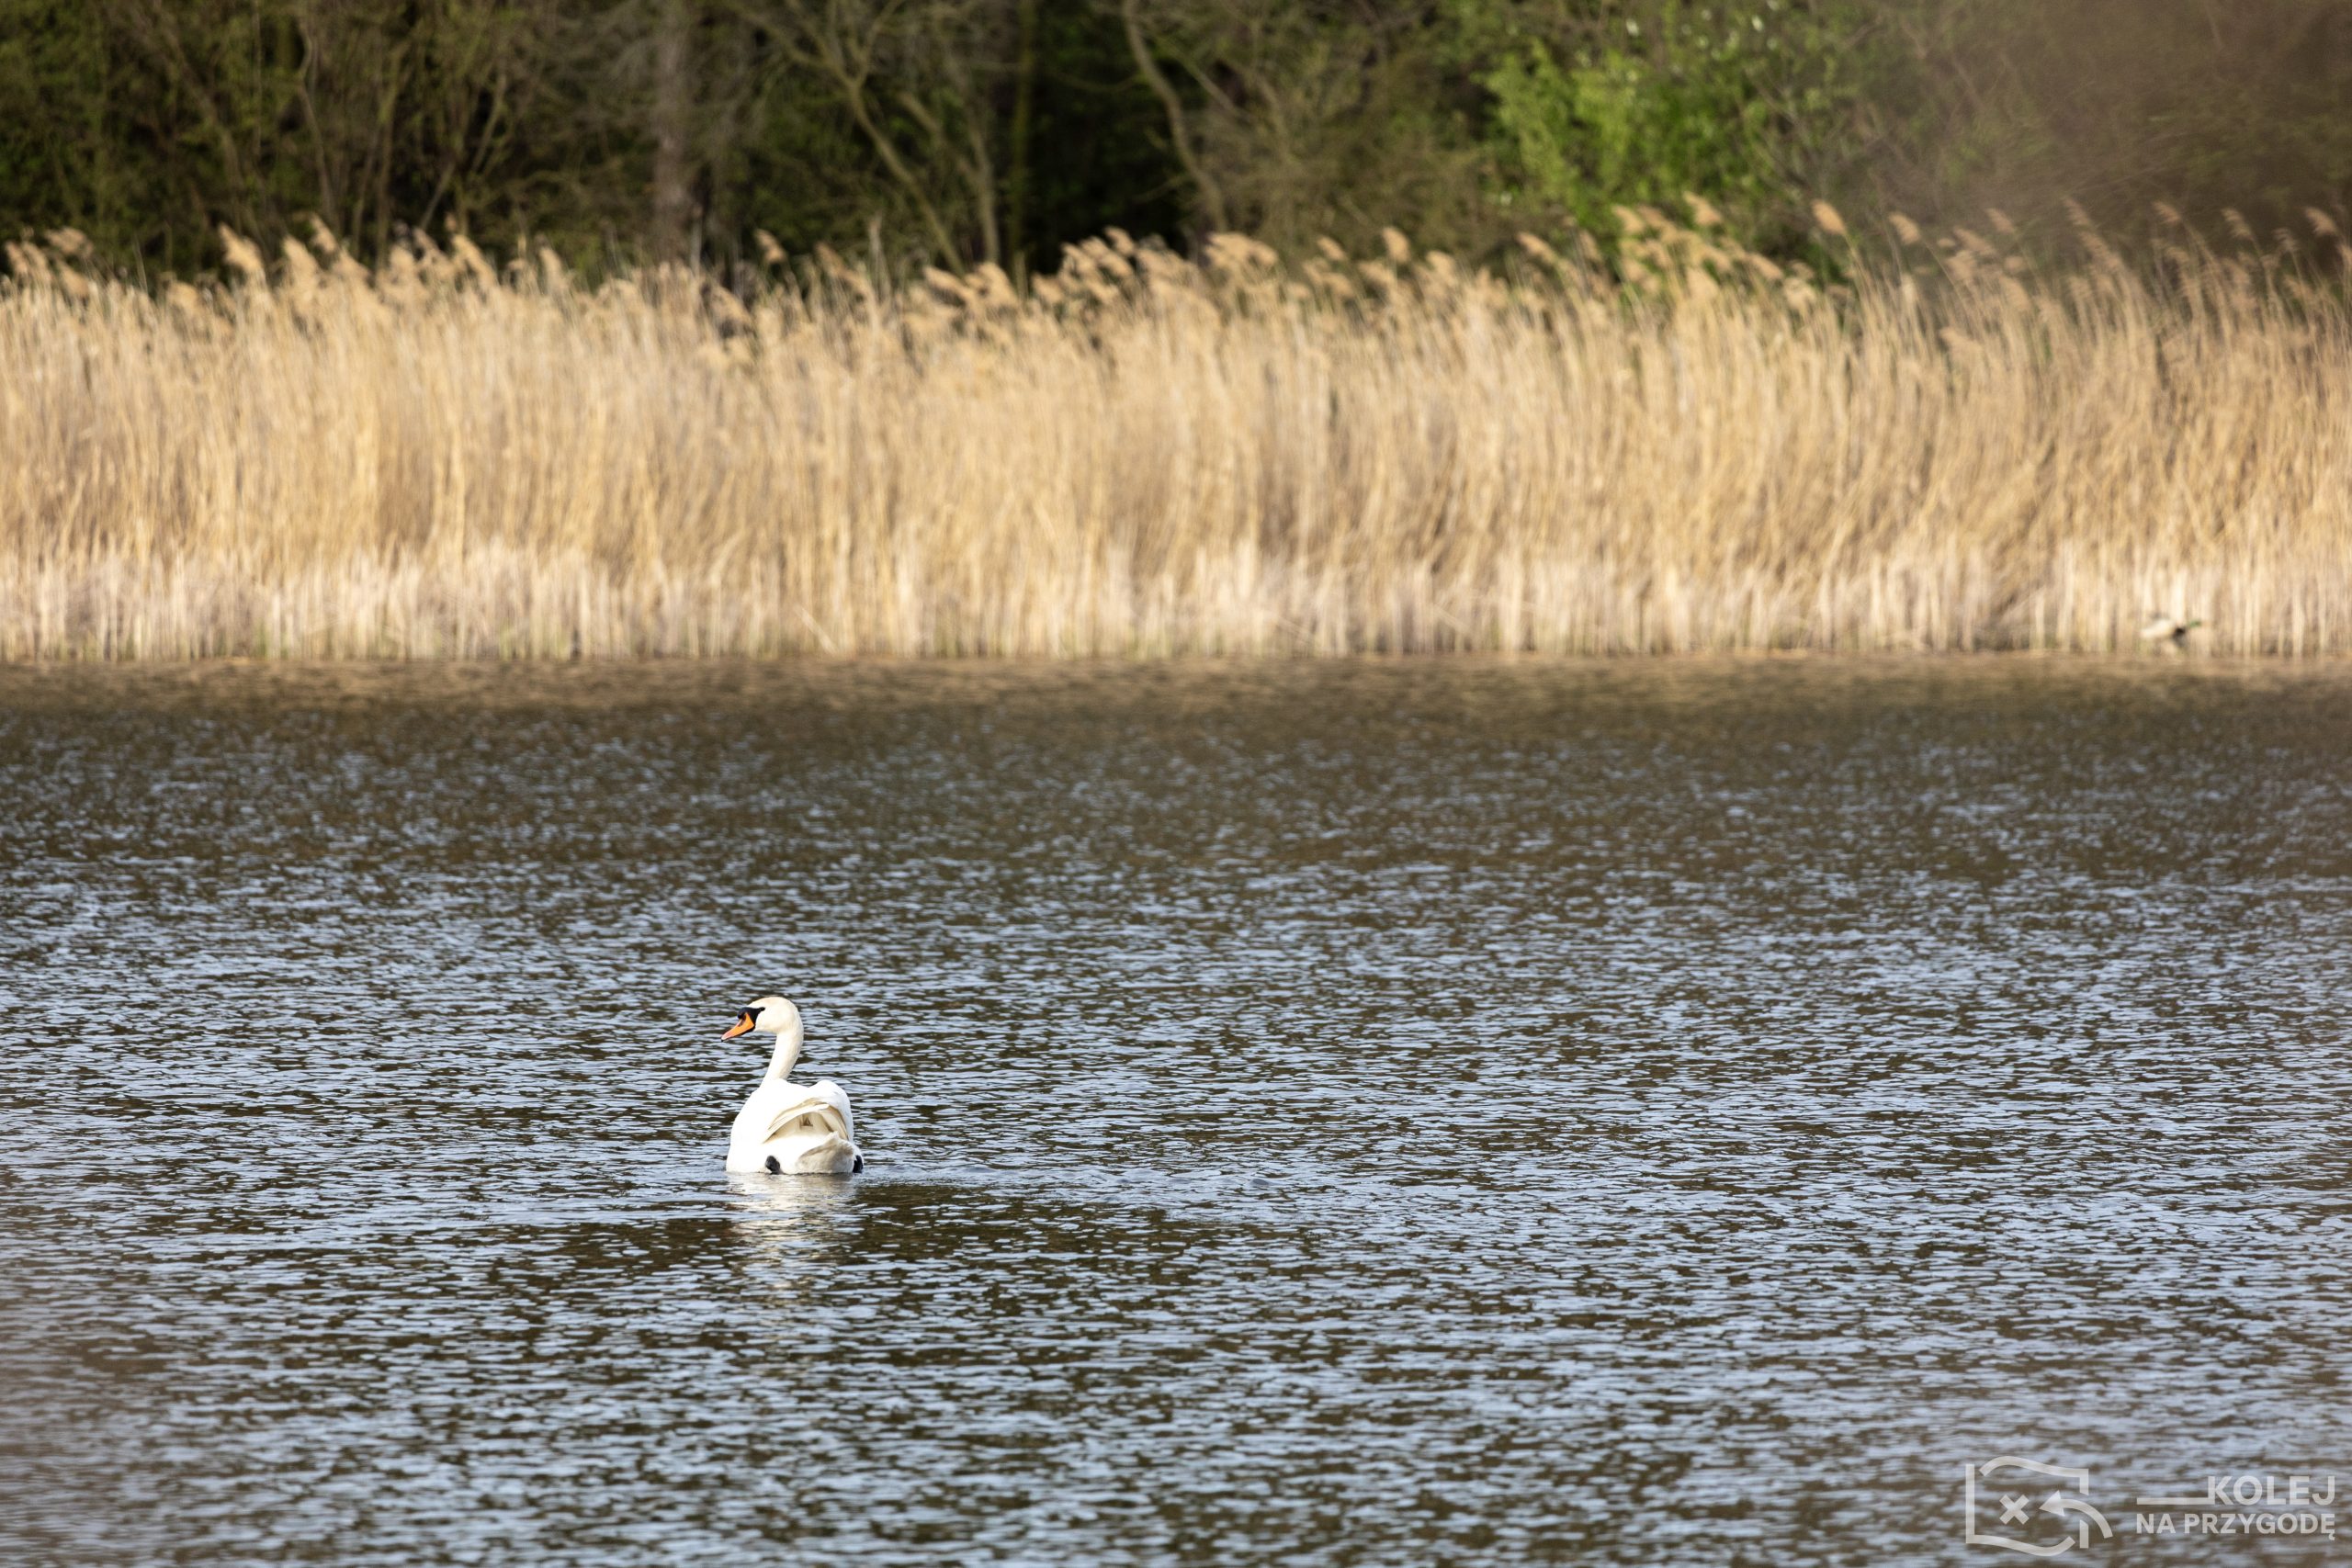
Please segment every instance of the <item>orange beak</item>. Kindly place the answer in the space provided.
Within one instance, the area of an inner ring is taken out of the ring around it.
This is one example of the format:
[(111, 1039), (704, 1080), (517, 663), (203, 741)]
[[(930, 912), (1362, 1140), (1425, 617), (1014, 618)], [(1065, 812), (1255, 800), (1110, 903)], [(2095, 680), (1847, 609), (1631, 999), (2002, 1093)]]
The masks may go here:
[(732, 1040), (751, 1032), (754, 1026), (753, 1015), (747, 1010), (740, 1015), (736, 1022), (728, 1029), (721, 1036), (722, 1040)]

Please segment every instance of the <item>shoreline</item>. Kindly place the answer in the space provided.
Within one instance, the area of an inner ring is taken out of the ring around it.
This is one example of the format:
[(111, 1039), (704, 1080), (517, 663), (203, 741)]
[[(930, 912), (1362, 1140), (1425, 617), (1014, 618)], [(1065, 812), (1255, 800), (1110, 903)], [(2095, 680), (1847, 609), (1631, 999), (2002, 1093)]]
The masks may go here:
[(2054, 682), (2053, 689), (2141, 688), (2150, 683), (2292, 687), (2352, 680), (2352, 656), (2295, 658), (2149, 653), (1726, 650), (1609, 657), (1475, 653), (1120, 659), (842, 657), (513, 660), (300, 660), (238, 658), (179, 660), (0, 661), (0, 713), (56, 701), (236, 698), (329, 702), (374, 698), (499, 702), (720, 701), (803, 697), (825, 705), (1098, 691), (1114, 695), (1146, 688), (1259, 693), (1280, 700), (1366, 681), (1408, 690), (1432, 686), (1569, 691), (1585, 688), (1819, 691), (1904, 684), (2001, 687)]

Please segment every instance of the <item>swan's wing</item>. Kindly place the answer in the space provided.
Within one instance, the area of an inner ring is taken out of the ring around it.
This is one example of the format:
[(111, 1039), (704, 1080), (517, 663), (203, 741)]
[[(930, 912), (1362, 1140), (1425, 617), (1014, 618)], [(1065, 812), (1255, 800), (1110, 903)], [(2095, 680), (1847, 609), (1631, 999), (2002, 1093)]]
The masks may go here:
[(773, 1104), (763, 1107), (756, 1124), (758, 1142), (764, 1144), (791, 1134), (808, 1132), (849, 1135), (851, 1123), (846, 1096), (834, 1085), (825, 1082), (810, 1086), (788, 1086), (794, 1091), (778, 1095)]
[(839, 1114), (845, 1131), (854, 1123), (848, 1097), (839, 1085), (831, 1080), (818, 1080), (809, 1087), (811, 1094), (825, 1099)]

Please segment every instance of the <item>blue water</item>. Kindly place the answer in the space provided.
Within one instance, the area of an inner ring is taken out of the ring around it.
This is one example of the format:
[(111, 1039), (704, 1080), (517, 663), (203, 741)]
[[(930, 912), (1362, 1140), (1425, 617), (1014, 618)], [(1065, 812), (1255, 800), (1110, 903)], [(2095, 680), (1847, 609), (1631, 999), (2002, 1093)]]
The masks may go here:
[[(2325, 1537), (2140, 1535), (2132, 1500), (2256, 1472), (2352, 1478), (2342, 1362), (2352, 1319), (2352, 671), (2003, 660), (1930, 662), (1357, 663), (1076, 670), (713, 666), (0, 672), (0, 1559), (28, 1563), (1952, 1563), (2026, 1560), (1964, 1539), (1962, 1469), (2007, 1455), (2079, 1470), (2117, 1537), (2061, 1560), (2334, 1562)], [(723, 1143), (763, 1053), (716, 1038), (739, 1007), (779, 990), (808, 1017), (808, 1066), (850, 1092), (868, 1168), (855, 1179), (727, 1178)], [(2036, 1512), (2014, 1531), (2049, 1545), (2075, 1518)]]

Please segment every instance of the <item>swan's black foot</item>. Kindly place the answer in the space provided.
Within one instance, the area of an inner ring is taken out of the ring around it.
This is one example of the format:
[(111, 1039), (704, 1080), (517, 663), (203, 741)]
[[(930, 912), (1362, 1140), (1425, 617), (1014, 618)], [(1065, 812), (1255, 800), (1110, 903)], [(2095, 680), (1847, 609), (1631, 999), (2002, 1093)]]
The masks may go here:
[(864, 1166), (862, 1156), (854, 1156), (853, 1173), (862, 1172)]
[(777, 1157), (772, 1155), (765, 1158), (765, 1169), (772, 1174), (782, 1174), (782, 1168)]

